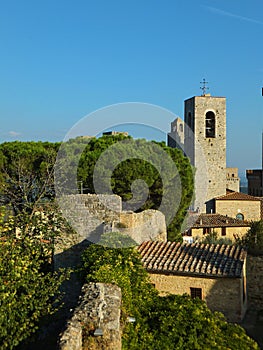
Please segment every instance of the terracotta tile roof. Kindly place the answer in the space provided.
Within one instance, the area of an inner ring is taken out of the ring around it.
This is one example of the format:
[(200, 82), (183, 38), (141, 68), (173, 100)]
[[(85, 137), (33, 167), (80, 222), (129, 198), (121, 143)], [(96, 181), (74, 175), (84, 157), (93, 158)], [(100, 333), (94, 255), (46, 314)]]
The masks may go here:
[(234, 218), (233, 218), (219, 214), (200, 214), (192, 226), (193, 228), (212, 227), (249, 227), (250, 225), (247, 221), (241, 220)]
[(214, 199), (219, 200), (237, 200), (254, 201), (259, 201), (259, 198), (249, 195), (244, 193), (231, 191), (227, 191), (226, 195), (220, 196)]
[(166, 242), (148, 241), (142, 243), (137, 249), (141, 255), (143, 264), (148, 272), (185, 275), (195, 275), (211, 277), (241, 277), (243, 264), (247, 254), (245, 250), (237, 246), (206, 244), (197, 243), (189, 244), (184, 244), (173, 242)]

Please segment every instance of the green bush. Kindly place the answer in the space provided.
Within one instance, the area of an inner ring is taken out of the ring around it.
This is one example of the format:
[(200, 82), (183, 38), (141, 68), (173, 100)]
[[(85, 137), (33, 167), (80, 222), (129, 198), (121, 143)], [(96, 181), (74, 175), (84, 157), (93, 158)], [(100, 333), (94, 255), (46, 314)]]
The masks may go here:
[(259, 255), (263, 255), (263, 220), (258, 221), (252, 222), (250, 228), (246, 234), (246, 235), (241, 238), (237, 239), (237, 244), (238, 244), (245, 247), (251, 255), (255, 255), (255, 256)]
[[(44, 228), (48, 224), (40, 223), (37, 231), (38, 235), (34, 235), (36, 220), (33, 224), (26, 216), (24, 221), (20, 218), (14, 217), (10, 217), (7, 221), (0, 220), (0, 349), (12, 349), (36, 331), (40, 319), (54, 312), (59, 304), (59, 287), (66, 277), (65, 272), (57, 273), (47, 272), (47, 267), (50, 263), (52, 247), (47, 241), (42, 239), (38, 234), (42, 234), (38, 229), (42, 227), (44, 235)], [(4, 214), (2, 210), (2, 219), (4, 218)]]

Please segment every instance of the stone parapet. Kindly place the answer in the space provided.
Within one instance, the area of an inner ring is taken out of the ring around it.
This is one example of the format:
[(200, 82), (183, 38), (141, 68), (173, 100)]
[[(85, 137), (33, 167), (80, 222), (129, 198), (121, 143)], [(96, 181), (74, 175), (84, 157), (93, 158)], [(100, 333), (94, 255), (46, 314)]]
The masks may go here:
[[(121, 297), (121, 291), (119, 287), (111, 284), (95, 283), (84, 284), (82, 288), (82, 294), (79, 303), (72, 316), (68, 321), (66, 328), (59, 338), (59, 350), (83, 350), (87, 349), (92, 350), (121, 350), (121, 334), (120, 319)], [(102, 335), (95, 335), (99, 329)]]

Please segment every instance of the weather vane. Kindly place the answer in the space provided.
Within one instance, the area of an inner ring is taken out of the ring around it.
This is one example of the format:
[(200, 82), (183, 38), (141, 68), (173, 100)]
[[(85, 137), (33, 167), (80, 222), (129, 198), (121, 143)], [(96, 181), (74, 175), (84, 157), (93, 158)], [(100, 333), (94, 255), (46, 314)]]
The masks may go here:
[(205, 80), (205, 79), (204, 77), (202, 82), (199, 83), (204, 85), (199, 88), (203, 91), (203, 95), (202, 93), (203, 97), (205, 95), (207, 90), (210, 90), (208, 89), (210, 88), (205, 85), (209, 83)]

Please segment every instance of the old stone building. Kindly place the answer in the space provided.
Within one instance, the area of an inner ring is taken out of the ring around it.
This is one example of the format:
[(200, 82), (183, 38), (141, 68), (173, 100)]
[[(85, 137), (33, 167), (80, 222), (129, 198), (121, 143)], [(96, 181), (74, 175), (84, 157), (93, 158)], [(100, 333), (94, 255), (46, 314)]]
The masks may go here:
[(217, 197), (214, 201), (215, 203), (215, 212), (223, 215), (227, 215), (230, 217), (237, 218), (242, 220), (251, 221), (257, 221), (262, 219), (262, 207), (263, 203), (261, 198), (256, 197), (252, 196), (239, 192), (228, 191), (225, 195)]
[(149, 241), (141, 244), (137, 249), (141, 255), (143, 264), (150, 276), (151, 281), (162, 294), (170, 293), (175, 294), (182, 294), (186, 293), (192, 296), (193, 298), (198, 297), (205, 301), (212, 311), (219, 311), (223, 313), (230, 322), (238, 322), (242, 320), (245, 314), (247, 307), (246, 274), (246, 251), (237, 246), (219, 245), (191, 244), (182, 244), (174, 242), (155, 242)]
[(213, 198), (226, 194), (226, 188), (237, 191), (239, 191), (240, 181), (237, 168), (226, 168), (226, 97), (216, 97), (205, 93), (200, 96), (195, 96), (184, 101), (184, 123), (179, 117), (171, 123), (171, 131), (168, 135), (168, 146), (181, 148), (190, 159), (192, 164), (195, 168), (195, 197), (194, 210), (210, 213), (214, 211), (213, 204)]
[(240, 179), (238, 175), (238, 168), (226, 168), (226, 189), (231, 190), (237, 192), (241, 191), (240, 190)]
[(184, 237), (184, 241), (192, 242), (197, 241), (203, 240), (207, 235), (213, 232), (216, 233), (218, 239), (222, 238), (226, 238), (232, 241), (239, 237), (240, 238), (244, 236), (247, 232), (250, 227), (250, 222), (239, 219), (230, 217), (228, 215), (214, 214), (201, 214), (196, 217), (192, 217), (193, 223), (187, 231), (183, 233)]
[[(224, 194), (226, 186), (225, 170), (226, 166), (226, 99), (223, 97), (213, 97), (208, 94), (201, 96), (196, 96), (186, 100), (184, 104), (184, 120), (187, 126), (185, 134), (185, 151), (190, 155), (191, 162), (198, 172), (200, 168), (204, 166), (200, 155), (197, 151), (199, 145), (201, 148), (205, 158), (207, 178), (206, 209), (207, 212), (210, 212), (210, 204), (214, 197)], [(196, 189), (199, 190), (199, 185), (200, 181), (196, 181)]]

